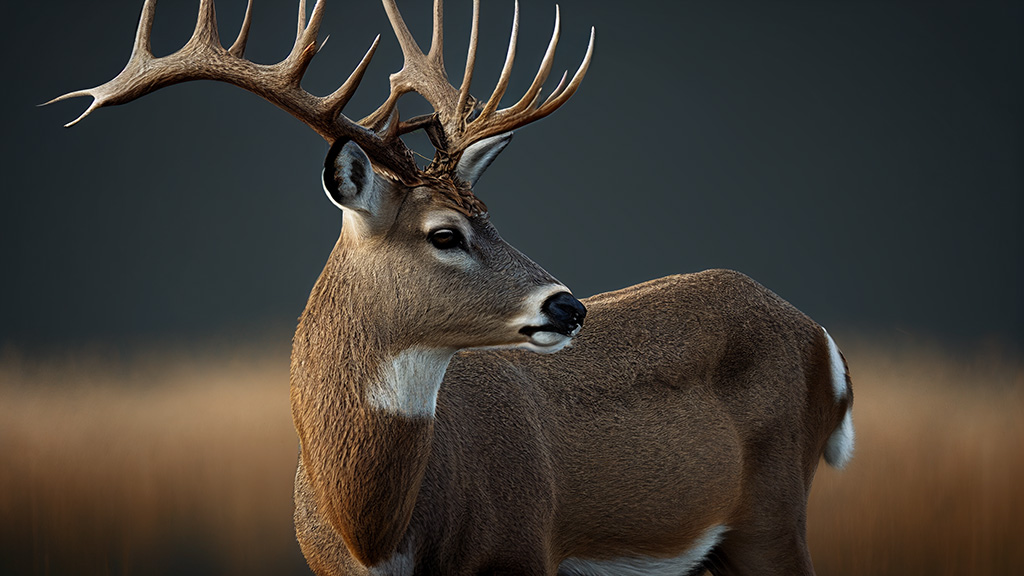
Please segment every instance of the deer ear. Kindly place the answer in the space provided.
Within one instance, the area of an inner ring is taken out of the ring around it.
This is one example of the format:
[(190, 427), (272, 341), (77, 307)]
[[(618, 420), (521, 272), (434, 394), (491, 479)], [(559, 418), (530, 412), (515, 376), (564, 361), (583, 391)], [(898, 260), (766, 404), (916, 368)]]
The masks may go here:
[(497, 156), (508, 144), (514, 133), (510, 131), (481, 140), (469, 146), (463, 153), (457, 165), (457, 174), (459, 178), (473, 187), (485, 171)]
[(368, 156), (355, 142), (343, 139), (335, 142), (327, 154), (322, 178), (324, 189), (330, 201), (340, 208), (371, 214), (375, 213), (380, 203), (380, 191)]

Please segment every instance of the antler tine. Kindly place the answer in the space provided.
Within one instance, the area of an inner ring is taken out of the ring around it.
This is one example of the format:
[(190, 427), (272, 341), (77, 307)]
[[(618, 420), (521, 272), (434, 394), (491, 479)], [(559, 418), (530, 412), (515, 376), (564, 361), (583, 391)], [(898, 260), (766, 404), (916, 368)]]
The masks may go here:
[(541, 63), (541, 67), (534, 81), (514, 106), (501, 110), (494, 110), (505, 89), (515, 46), (515, 28), (513, 24), (513, 38), (510, 44), (509, 52), (499, 84), (479, 115), (474, 119), (468, 121), (463, 132), (449, 136), (452, 150), (449, 154), (456, 154), (467, 149), (474, 142), (515, 129), (548, 116), (564, 104), (580, 86), (589, 68), (594, 51), (595, 30), (591, 29), (587, 52), (579, 68), (567, 85), (565, 81), (567, 74), (563, 75), (557, 86), (540, 107), (536, 108), (541, 93), (541, 89), (551, 70), (552, 62), (559, 37), (560, 15), (556, 9), (555, 16), (555, 29)]
[[(561, 77), (558, 83), (551, 93), (541, 106), (541, 107), (546, 106), (550, 102), (559, 96), (566, 87), (566, 82), (568, 78), (568, 72), (566, 69)], [(539, 99), (539, 93), (538, 96)]]
[(63, 125), (66, 128), (70, 128), (78, 123), (100, 106), (98, 98), (93, 93), (93, 89), (86, 89), (72, 92), (65, 94), (38, 105), (40, 107), (45, 106), (68, 99), (84, 96), (89, 96), (94, 97), (92, 101), (85, 111), (84, 111), (75, 119)]
[(421, 60), (424, 55), (418, 44), (408, 28), (394, 0), (383, 0), (384, 7), (397, 39), (403, 52), (406, 62)]
[(155, 15), (156, 0), (146, 0), (143, 7), (136, 33), (132, 54), (129, 61), (133, 60), (138, 56), (139, 58), (146, 56), (152, 57), (151, 42), (151, 35), (153, 23)]
[(517, 110), (515, 106), (498, 111), (488, 118), (481, 116), (469, 123), (466, 132), (458, 142), (459, 149), (464, 149), (473, 143), (488, 137), (515, 129), (538, 120), (552, 113), (569, 99), (579, 87), (592, 59), (595, 39), (595, 31), (592, 27), (590, 39), (585, 57), (570, 82), (566, 85), (564, 76), (555, 90), (539, 108), (522, 110)]
[(530, 87), (520, 100), (520, 101), (510, 108), (516, 112), (520, 112), (534, 106), (545, 82), (552, 68), (555, 53), (560, 35), (560, 10), (557, 4), (556, 9), (554, 28), (549, 44), (534, 80)]
[(297, 36), (291, 52), (284, 62), (290, 63), (293, 67), (287, 74), (288, 80), (296, 87), (300, 86), (301, 80), (313, 58), (319, 50), (316, 44), (317, 38), (323, 15), (323, 0), (317, 0), (308, 23), (306, 23), (305, 0), (299, 0), (300, 5)]
[(317, 51), (317, 36), (324, 12), (325, 0), (317, 0), (307, 25), (304, 0), (299, 1), (299, 21), (295, 44), (288, 57), (274, 65), (258, 65), (242, 57), (250, 29), (252, 1), (248, 3), (245, 18), (237, 38), (230, 49), (225, 49), (219, 41), (213, 0), (201, 0), (196, 26), (192, 36), (181, 50), (158, 59), (152, 56), (150, 39), (156, 0), (145, 0), (129, 63), (114, 79), (94, 88), (72, 92), (51, 100), (47, 104), (79, 96), (91, 96), (93, 100), (85, 111), (66, 126), (72, 126), (99, 107), (126, 103), (168, 85), (192, 80), (207, 79), (230, 83), (257, 94), (304, 122), (330, 143), (342, 138), (350, 138), (359, 143), (377, 166), (397, 178), (411, 182), (419, 180), (418, 171), (409, 151), (399, 139), (380, 135), (350, 120), (340, 112), (356, 89), (379, 43), (379, 36), (342, 86), (326, 97), (316, 97), (300, 87), (302, 76)]
[(404, 64), (402, 69), (391, 75), (391, 91), (387, 100), (376, 110), (359, 121), (360, 125), (375, 131), (381, 130), (389, 121), (400, 97), (415, 88), (405, 78), (411, 69), (419, 69), (424, 55), (408, 28), (394, 0), (381, 0), (403, 54)]
[(114, 79), (96, 87), (71, 92), (57, 97), (40, 105), (44, 106), (68, 99), (83, 96), (89, 96), (93, 98), (89, 106), (75, 119), (63, 126), (68, 128), (77, 124), (95, 110), (103, 106), (122, 103), (114, 100), (117, 94), (114, 87), (124, 83), (125, 79), (135, 74), (143, 67), (143, 63), (154, 59), (151, 48), (151, 34), (155, 14), (156, 0), (146, 0), (143, 6), (133, 45), (132, 52), (124, 69)]
[(515, 57), (517, 43), (519, 24), (519, 5), (518, 0), (516, 0), (511, 36), (505, 62), (497, 84), (491, 96), (486, 103), (478, 118), (486, 118), (491, 116), (497, 108), (507, 88), (511, 73)]
[(553, 92), (550, 98), (539, 108), (536, 110), (535, 117), (538, 119), (549, 114), (559, 107), (571, 97), (579, 87), (590, 65), (594, 49), (596, 30), (592, 28), (587, 51), (584, 58), (569, 84), (556, 96)]
[(304, 40), (310, 44), (315, 43), (318, 36), (325, 9), (325, 5), (324, 0), (317, 0), (315, 5), (307, 27)]
[(245, 14), (243, 22), (235, 41), (228, 50), (231, 55), (237, 58), (243, 58), (251, 24), (251, 16), (253, 0), (248, 0)]
[(437, 113), (443, 125), (447, 126), (456, 122), (457, 114), (458, 91), (449, 83), (443, 62), (443, 31), (442, 27), (443, 5), (442, 0), (435, 0), (434, 9), (434, 24), (433, 39), (430, 55), (423, 53), (407, 26), (394, 0), (381, 0), (403, 52), (404, 62), (402, 69), (391, 75), (391, 93), (387, 101), (375, 111), (360, 121), (360, 125), (377, 130), (387, 121), (401, 96), (409, 92), (415, 91), (425, 98), (432, 106)]
[(203, 43), (212, 46), (221, 47), (216, 20), (216, 15), (213, 0), (201, 0), (195, 29), (189, 43)]
[(469, 92), (473, 74), (478, 43), (480, 0), (474, 0), (473, 5), (473, 14), (470, 41), (463, 80), (459, 92), (459, 98), (457, 103), (456, 114), (462, 118), (465, 114), (470, 96)]
[(427, 58), (436, 62), (443, 67), (443, 0), (434, 0), (432, 40), (430, 49), (427, 55)]
[(343, 84), (331, 94), (323, 99), (323, 103), (330, 117), (337, 117), (354, 94), (379, 44), (380, 38), (379, 33), (374, 40), (371, 46), (357, 66)]
[(298, 5), (297, 30), (296, 35), (296, 45), (298, 45), (307, 27), (306, 24), (307, 13), (306, 6), (306, 0), (299, 0)]

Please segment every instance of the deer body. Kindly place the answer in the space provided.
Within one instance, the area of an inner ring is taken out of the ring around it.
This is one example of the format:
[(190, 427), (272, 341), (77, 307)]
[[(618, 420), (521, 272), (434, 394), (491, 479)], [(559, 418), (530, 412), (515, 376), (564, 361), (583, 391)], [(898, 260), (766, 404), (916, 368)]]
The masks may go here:
[[(709, 532), (716, 536), (714, 544), (674, 574), (703, 565), (714, 548), (715, 574), (805, 573), (811, 568), (803, 540), (806, 498), (817, 463), (833, 431), (840, 429), (852, 399), (845, 378), (837, 384), (827, 336), (817, 324), (747, 277), (728, 270), (670, 277), (587, 299), (587, 326), (568, 348), (551, 356), (515, 351), (465, 351), (454, 356), (438, 394), (435, 417), (402, 420), (393, 433), (377, 433), (358, 448), (373, 454), (404, 454), (417, 463), (399, 488), (391, 464), (360, 480), (409, 494), (412, 511), (380, 510), (382, 499), (364, 499), (353, 504), (373, 508), (369, 525), (350, 525), (352, 533), (377, 533), (380, 517), (410, 517), (408, 527), (379, 548), (348, 545), (320, 508), (301, 462), (296, 478), (296, 527), (302, 548), (314, 569), (323, 574), (365, 574), (368, 565), (395, 574), (554, 574), (561, 564), (564, 573), (587, 573), (588, 563), (638, 558), (639, 571), (598, 573), (646, 574), (658, 559), (684, 558)], [(336, 413), (327, 428), (357, 426), (374, 411), (365, 405), (348, 413)], [(293, 389), (307, 386), (294, 371), (306, 350), (296, 344), (293, 359)], [(836, 386), (846, 392), (837, 401)]]
[[(347, 80), (331, 96), (317, 97), (301, 88), (301, 78), (318, 49), (317, 37), (326, 2), (318, 0), (308, 20), (304, 0), (300, 0), (296, 39), (289, 56), (275, 65), (257, 65), (244, 58), (252, 4), (231, 48), (220, 45), (213, 0), (201, 0), (196, 31), (181, 51), (156, 59), (149, 47), (156, 0), (146, 0), (129, 63), (118, 76), (103, 85), (57, 97), (93, 96), (92, 104), (71, 126), (101, 106), (125, 103), (169, 84), (203, 78), (228, 82), (260, 95), (303, 121), (331, 145), (323, 169), (323, 190), (343, 214), (342, 232), (310, 297), (295, 334), (291, 364), (291, 406), (301, 450), (295, 484), (297, 538), (312, 569), (321, 575), (512, 574), (676, 575), (710, 570), (715, 574), (813, 574), (805, 539), (806, 499), (819, 458), (841, 467), (853, 451), (852, 398), (845, 362), (827, 332), (780, 298), (741, 274), (722, 270), (668, 277), (579, 302), (562, 284), (499, 237), (472, 188), (518, 128), (551, 114), (577, 91), (592, 59), (594, 32), (580, 67), (541, 99), (559, 37), (559, 19), (533, 82), (516, 104), (499, 110), (512, 70), (517, 41), (518, 4), (506, 61), (492, 94), (485, 102), (470, 95), (478, 35), (480, 2), (476, 0), (465, 73), (459, 89), (450, 84), (443, 64), (443, 2), (434, 0), (432, 46), (424, 53), (412, 37), (394, 0), (382, 0), (402, 50), (405, 65), (391, 77), (391, 95), (377, 110), (356, 123), (342, 113), (375, 53), (377, 39)], [(400, 136), (423, 129), (436, 149), (431, 165), (421, 170)], [(396, 102), (407, 92), (417, 92), (435, 108), (432, 114), (401, 121)]]

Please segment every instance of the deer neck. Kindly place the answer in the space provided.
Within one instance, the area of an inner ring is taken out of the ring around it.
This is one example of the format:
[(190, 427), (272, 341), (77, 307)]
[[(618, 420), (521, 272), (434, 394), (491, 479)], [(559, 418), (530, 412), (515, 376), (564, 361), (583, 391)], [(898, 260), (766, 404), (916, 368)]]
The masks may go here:
[(341, 535), (352, 554), (365, 565), (372, 565), (388, 557), (401, 540), (409, 523), (430, 452), (437, 394), (446, 369), (455, 351), (413, 346), (394, 333), (394, 316), (371, 301), (375, 291), (357, 286), (358, 282), (338, 282), (343, 278), (358, 278), (357, 274), (345, 275), (344, 257), (334, 254), (315, 286), (298, 326), (293, 344), (291, 375), (292, 413), (302, 448), (302, 460), (320, 511)]

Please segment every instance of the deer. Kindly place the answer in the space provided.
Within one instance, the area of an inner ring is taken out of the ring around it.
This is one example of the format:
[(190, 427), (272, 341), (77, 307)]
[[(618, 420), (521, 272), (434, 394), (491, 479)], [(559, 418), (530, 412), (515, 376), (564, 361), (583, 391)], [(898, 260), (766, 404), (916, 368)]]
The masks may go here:
[[(251, 0), (236, 40), (226, 50), (219, 39), (213, 0), (201, 0), (194, 34), (179, 52), (156, 59), (149, 48), (156, 0), (145, 0), (129, 63), (113, 81), (52, 100), (89, 96), (94, 100), (70, 127), (101, 106), (122, 104), (177, 82), (206, 79), (234, 84), (264, 98), (308, 125), (329, 144), (322, 176), (326, 197), (343, 213), (339, 237), (297, 323), (291, 357), (289, 398), (300, 447), (294, 489), (296, 538), (311, 569), (318, 575), (507, 574), (555, 575), (814, 574), (806, 539), (806, 505), (819, 460), (842, 469), (853, 453), (852, 389), (846, 360), (827, 331), (783, 299), (740, 272), (717, 270), (671, 276), (578, 300), (567, 287), (500, 238), (473, 187), (519, 128), (552, 114), (578, 90), (593, 57), (594, 29), (580, 67), (541, 100), (559, 39), (560, 14), (533, 83), (515, 104), (500, 109), (516, 54), (519, 6), (515, 10), (507, 56), (496, 86), (485, 101), (470, 95), (479, 31), (480, 0), (474, 0), (467, 63), (458, 89), (448, 79), (443, 59), (443, 2), (434, 0), (431, 48), (422, 51), (392, 0), (382, 2), (403, 54), (404, 66), (390, 77), (391, 94), (379, 108), (357, 122), (342, 114), (378, 47), (380, 35), (336, 92), (320, 98), (301, 88), (302, 76), (322, 45), (317, 38), (326, 0), (318, 0), (310, 16), (300, 0), (296, 39), (289, 55), (276, 65), (255, 64), (244, 56), (251, 19)], [(422, 129), (436, 150), (428, 166), (420, 168), (401, 137)], [(402, 121), (396, 103), (411, 91), (430, 103), (434, 112)]]

